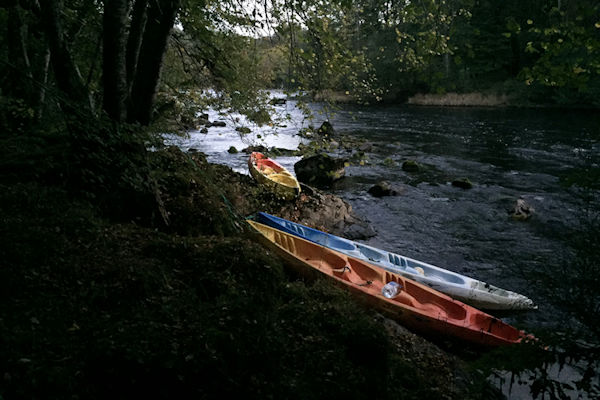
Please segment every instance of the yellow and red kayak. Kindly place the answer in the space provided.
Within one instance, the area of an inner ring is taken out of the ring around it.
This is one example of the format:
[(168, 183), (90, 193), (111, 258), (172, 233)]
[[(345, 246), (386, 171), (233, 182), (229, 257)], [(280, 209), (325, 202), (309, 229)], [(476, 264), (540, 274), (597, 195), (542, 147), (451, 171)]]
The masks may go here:
[[(392, 318), (412, 330), (430, 337), (434, 336), (450, 336), (456, 339), (485, 346), (494, 346), (514, 344), (533, 337), (494, 317), (434, 290), (427, 286), (346, 255), (263, 224), (248, 219), (249, 224), (259, 233), (258, 238), (266, 246), (278, 254), (301, 274), (313, 277), (324, 276), (352, 293), (356, 298)], [(390, 298), (381, 293), (394, 284), (399, 290), (398, 294)]]
[(250, 173), (259, 183), (264, 185), (277, 195), (289, 200), (297, 197), (301, 190), (299, 183), (295, 177), (285, 168), (275, 161), (258, 152), (252, 152), (248, 161), (248, 165)]

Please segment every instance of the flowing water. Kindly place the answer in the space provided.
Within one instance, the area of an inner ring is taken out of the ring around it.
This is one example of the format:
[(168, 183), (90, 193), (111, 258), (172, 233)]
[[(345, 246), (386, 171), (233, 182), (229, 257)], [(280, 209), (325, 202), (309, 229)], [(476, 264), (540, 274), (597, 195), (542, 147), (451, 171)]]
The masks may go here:
[[(346, 177), (330, 189), (351, 204), (356, 212), (371, 223), (378, 234), (365, 243), (449, 269), (528, 296), (539, 305), (539, 310), (502, 315), (503, 320), (529, 331), (564, 329), (565, 322), (577, 324), (568, 313), (555, 305), (544, 286), (546, 282), (537, 276), (547, 276), (552, 268), (558, 268), (574, 255), (568, 241), (570, 233), (578, 230), (586, 206), (579, 189), (564, 184), (564, 178), (577, 168), (600, 166), (600, 116), (590, 112), (574, 111), (459, 108), (425, 108), (402, 106), (369, 107), (345, 106), (329, 118), (339, 135), (364, 139), (372, 145), (364, 146), (366, 165), (351, 164), (346, 170)], [(276, 108), (279, 114), (290, 118), (275, 136), (271, 128), (252, 127), (253, 133), (242, 138), (234, 129), (235, 124), (249, 125), (242, 119), (225, 128), (211, 128), (207, 135), (192, 131), (189, 138), (168, 137), (168, 141), (185, 149), (194, 148), (207, 154), (210, 161), (226, 164), (238, 172), (247, 173), (246, 153), (230, 154), (226, 151), (232, 145), (240, 149), (257, 142), (276, 147), (296, 148), (301, 139), (295, 134), (309, 123), (295, 107), (292, 100), (285, 105)], [(525, 222), (510, 218), (508, 211), (520, 197), (535, 209), (534, 216)], [(509, 398), (532, 398), (527, 383), (507, 383), (495, 380)], [(383, 179), (397, 188), (398, 196), (375, 198), (366, 192), (374, 184)], [(581, 377), (576, 365), (560, 369), (555, 364), (547, 371), (552, 378), (564, 382)], [(412, 174), (401, 169), (402, 161), (416, 160), (424, 169)], [(451, 186), (451, 180), (468, 177), (474, 188), (466, 190)], [(276, 159), (292, 171), (298, 157), (283, 157)], [(592, 398), (584, 392), (567, 391), (568, 398)], [(325, 116), (319, 117), (320, 105), (314, 103), (311, 108), (318, 113), (313, 125), (318, 126)], [(349, 157), (356, 151), (339, 150), (336, 156)], [(220, 116), (212, 113), (211, 120)]]

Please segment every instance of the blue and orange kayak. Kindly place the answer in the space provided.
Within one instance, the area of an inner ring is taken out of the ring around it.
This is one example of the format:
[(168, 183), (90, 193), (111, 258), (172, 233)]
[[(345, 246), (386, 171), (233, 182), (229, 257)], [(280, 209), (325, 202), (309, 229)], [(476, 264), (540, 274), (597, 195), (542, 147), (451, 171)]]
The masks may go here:
[[(301, 274), (310, 277), (325, 277), (334, 283), (349, 291), (356, 299), (394, 319), (408, 328), (429, 337), (448, 337), (484, 346), (497, 346), (514, 344), (534, 338), (494, 317), (454, 299), (427, 286), (391, 272), (296, 236), (248, 219), (248, 222), (258, 234), (258, 240), (278, 255), (291, 267)], [(389, 286), (395, 286), (396, 291), (391, 293), (387, 292)]]
[(297, 223), (265, 213), (261, 212), (257, 214), (257, 222), (268, 225), (275, 228), (340, 252), (348, 256), (354, 257), (391, 272), (419, 282), (475, 307), (490, 310), (517, 310), (536, 309), (537, 307), (532, 300), (523, 295), (491, 285), (487, 283), (420, 261), (404, 256), (379, 249), (317, 230)]

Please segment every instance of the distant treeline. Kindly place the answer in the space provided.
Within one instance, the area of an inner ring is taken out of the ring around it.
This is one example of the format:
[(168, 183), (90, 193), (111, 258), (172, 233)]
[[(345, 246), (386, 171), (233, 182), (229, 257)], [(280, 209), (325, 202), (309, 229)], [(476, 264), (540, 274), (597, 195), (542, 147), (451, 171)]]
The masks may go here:
[(429, 0), (378, 2), (363, 0), (355, 1), (316, 2), (295, 11), (280, 10), (280, 15), (293, 15), (275, 28), (276, 33), (255, 43), (260, 71), (271, 86), (314, 91), (329, 89), (347, 91), (359, 100), (370, 101), (383, 99), (401, 101), (416, 93), (479, 92), (508, 95), (516, 103), (591, 106), (600, 106), (600, 2), (591, 0), (571, 1), (557, 0), (509, 1), (477, 0), (438, 1)]

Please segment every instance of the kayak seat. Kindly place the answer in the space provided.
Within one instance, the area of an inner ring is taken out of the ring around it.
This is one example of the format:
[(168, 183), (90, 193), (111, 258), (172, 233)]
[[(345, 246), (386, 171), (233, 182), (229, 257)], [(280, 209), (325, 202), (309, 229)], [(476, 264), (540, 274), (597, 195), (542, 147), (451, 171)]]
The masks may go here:
[(370, 248), (363, 246), (359, 245), (355, 247), (360, 251), (361, 254), (371, 261), (380, 261), (384, 258), (384, 254), (380, 252)]
[(373, 267), (366, 263), (362, 261), (351, 258), (348, 259), (351, 268), (352, 268), (359, 282), (357, 283), (362, 283), (370, 281), (373, 282), (382, 281), (382, 270), (376, 267)]
[(400, 257), (397, 255), (392, 253), (388, 253), (389, 262), (398, 266), (405, 267), (407, 266), (406, 260), (404, 258)]

